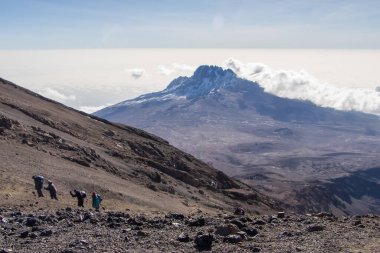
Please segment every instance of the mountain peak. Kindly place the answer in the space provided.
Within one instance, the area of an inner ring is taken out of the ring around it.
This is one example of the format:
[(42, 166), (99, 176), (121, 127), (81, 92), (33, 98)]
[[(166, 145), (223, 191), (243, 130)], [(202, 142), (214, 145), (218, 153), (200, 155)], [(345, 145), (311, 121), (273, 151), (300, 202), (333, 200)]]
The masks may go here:
[(174, 94), (178, 96), (184, 96), (189, 99), (194, 99), (209, 94), (214, 91), (231, 84), (237, 77), (233, 71), (229, 69), (224, 69), (218, 66), (202, 65), (197, 68), (194, 73), (192, 77), (180, 77), (172, 81), (164, 92)]
[(200, 65), (195, 71), (193, 75), (193, 78), (200, 79), (207, 78), (211, 79), (215, 79), (219, 77), (236, 77), (236, 75), (232, 70), (228, 69), (224, 70), (224, 69), (218, 66), (212, 65)]

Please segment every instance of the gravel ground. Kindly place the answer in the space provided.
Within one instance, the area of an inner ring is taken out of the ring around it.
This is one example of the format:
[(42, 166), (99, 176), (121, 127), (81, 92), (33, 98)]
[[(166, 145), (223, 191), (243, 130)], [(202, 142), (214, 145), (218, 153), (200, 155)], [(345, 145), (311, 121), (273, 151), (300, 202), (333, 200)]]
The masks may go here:
[(169, 213), (164, 216), (143, 215), (119, 212), (100, 213), (89, 210), (79, 210), (68, 208), (54, 211), (43, 211), (25, 212), (13, 209), (0, 209), (0, 252), (57, 252), (66, 253), (89, 252), (196, 252), (200, 251), (217, 252), (369, 252), (380, 253), (380, 217), (371, 215), (350, 217), (336, 217), (326, 213), (307, 215), (285, 214), (280, 213), (275, 216), (242, 216), (226, 214), (212, 217), (204, 216), (200, 213), (191, 217), (176, 213)]

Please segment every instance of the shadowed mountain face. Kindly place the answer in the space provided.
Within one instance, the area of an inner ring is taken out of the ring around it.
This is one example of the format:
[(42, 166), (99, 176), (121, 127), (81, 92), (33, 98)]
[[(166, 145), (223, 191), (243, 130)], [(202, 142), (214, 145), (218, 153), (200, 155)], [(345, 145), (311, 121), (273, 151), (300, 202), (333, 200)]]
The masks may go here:
[[(238, 181), (230, 178), (221, 172), (170, 145), (165, 140), (141, 130), (110, 122), (69, 108), (24, 89), (5, 80), (0, 79), (0, 194), (3, 206), (36, 206), (45, 208), (70, 205), (74, 203), (68, 192), (74, 188), (98, 192), (104, 197), (104, 207), (110, 209), (148, 211), (179, 211), (187, 213), (199, 210), (214, 212), (218, 210), (231, 210), (238, 205), (243, 205), (248, 210), (259, 212), (271, 210), (276, 205), (273, 201)], [(44, 198), (35, 203), (33, 195), (33, 184), (32, 175), (40, 174), (54, 182), (58, 189), (60, 202), (50, 202)]]
[[(202, 66), (197, 69), (192, 77), (178, 77), (163, 91), (144, 95), (132, 100), (128, 100), (96, 112), (95, 115), (114, 122), (125, 123), (146, 130), (164, 138), (174, 145), (213, 165), (220, 170), (232, 176), (237, 177), (269, 194), (288, 201), (290, 206), (303, 206), (308, 200), (299, 196), (311, 185), (321, 184), (330, 179), (333, 184), (339, 181), (331, 180), (352, 175), (350, 174), (380, 166), (380, 121), (378, 116), (355, 112), (345, 112), (332, 109), (319, 107), (309, 102), (282, 98), (267, 93), (257, 84), (237, 77), (232, 71), (212, 66)], [(348, 194), (364, 208), (351, 207), (352, 201), (335, 207), (331, 199), (319, 198), (317, 193), (314, 204), (324, 206), (323, 210), (338, 213), (356, 213), (366, 209), (365, 204), (374, 202), (380, 207), (377, 196)], [(308, 209), (313, 210), (315, 206), (308, 206)], [(361, 201), (367, 198), (375, 201)], [(327, 203), (318, 203), (323, 200)]]

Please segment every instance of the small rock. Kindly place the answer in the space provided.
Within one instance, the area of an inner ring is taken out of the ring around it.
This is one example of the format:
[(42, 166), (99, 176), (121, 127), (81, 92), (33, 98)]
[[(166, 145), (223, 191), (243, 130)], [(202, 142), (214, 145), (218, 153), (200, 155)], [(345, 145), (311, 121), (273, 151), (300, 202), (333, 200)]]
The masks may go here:
[(142, 226), (143, 224), (144, 223), (133, 218), (129, 218), (127, 222), (129, 225)]
[(190, 239), (189, 235), (185, 233), (181, 233), (178, 237), (177, 240), (181, 242), (189, 242), (190, 240)]
[(79, 240), (79, 243), (83, 245), (89, 245), (89, 244), (86, 240), (82, 239), (83, 240)]
[(248, 217), (244, 216), (242, 217), (240, 217), (239, 220), (244, 223), (251, 222), (252, 222), (252, 219)]
[(285, 216), (285, 212), (278, 212), (277, 217), (278, 218), (284, 218)]
[(164, 217), (168, 218), (180, 220), (182, 220), (186, 217), (182, 214), (178, 213), (171, 213), (167, 215)]
[(311, 225), (307, 227), (306, 230), (308, 232), (315, 232), (322, 231), (326, 228), (324, 226), (320, 225)]
[(234, 224), (240, 229), (241, 229), (247, 225), (243, 223), (239, 220), (235, 219), (233, 220), (231, 220), (230, 223)]
[(30, 232), (29, 237), (33, 239), (36, 238), (37, 238), (37, 234), (35, 233), (31, 233)]
[(211, 249), (213, 240), (213, 236), (209, 234), (205, 235), (201, 234), (202, 235), (197, 235), (195, 239), (195, 246), (200, 249)]
[(115, 132), (111, 130), (108, 130), (104, 132), (104, 135), (110, 137), (112, 137), (116, 135), (116, 132)]
[(285, 231), (281, 233), (281, 236), (286, 237), (292, 237), (295, 235), (293, 233), (288, 231)]
[(28, 217), (25, 225), (30, 227), (37, 226), (38, 224), (38, 220), (36, 218), (30, 217), (29, 218)]
[(52, 236), (53, 232), (52, 230), (44, 230), (46, 231), (42, 231), (40, 234), (40, 236), (42, 236), (47, 237)]
[(148, 233), (140, 230), (135, 234), (140, 237), (144, 237), (148, 236)]
[(325, 217), (333, 217), (333, 215), (334, 214), (330, 213), (321, 212), (313, 215), (316, 217), (322, 218)]
[(232, 243), (238, 243), (242, 241), (243, 240), (241, 236), (240, 235), (232, 234), (234, 235), (229, 235), (223, 238), (223, 242)]
[(25, 231), (20, 234), (20, 238), (25, 238), (29, 235), (29, 231)]
[(175, 227), (180, 227), (181, 225), (181, 223), (175, 222), (174, 222), (171, 224)]
[(252, 227), (245, 227), (241, 230), (244, 231), (248, 235), (252, 237), (257, 235), (258, 234), (258, 230), (256, 228)]
[(60, 252), (61, 253), (75, 253), (75, 251), (70, 249), (65, 249)]
[(216, 227), (216, 229), (215, 234), (223, 236), (227, 236), (231, 234), (235, 234), (240, 231), (239, 230), (237, 226), (233, 224), (223, 224), (223, 225)]
[(188, 220), (188, 226), (204, 226), (205, 224), (205, 219), (203, 217), (199, 217), (201, 218), (193, 219)]
[(250, 251), (255, 252), (261, 252), (261, 248), (257, 247), (254, 247), (250, 249), (252, 250)]
[(265, 221), (261, 220), (257, 220), (252, 223), (255, 225), (264, 225), (267, 223)]
[(277, 223), (277, 217), (275, 216), (270, 216), (268, 219), (267, 223)]

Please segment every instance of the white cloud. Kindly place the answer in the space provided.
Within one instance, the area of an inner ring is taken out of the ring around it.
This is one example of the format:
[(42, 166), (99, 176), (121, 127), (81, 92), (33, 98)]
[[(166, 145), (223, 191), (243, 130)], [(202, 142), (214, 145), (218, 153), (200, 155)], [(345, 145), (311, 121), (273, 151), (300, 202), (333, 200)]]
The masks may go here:
[(195, 66), (185, 64), (173, 63), (172, 62), (171, 67), (168, 67), (164, 65), (160, 65), (156, 68), (158, 68), (158, 73), (162, 74), (167, 76), (173, 74), (182, 74), (180, 75), (192, 74), (196, 68)]
[(41, 95), (56, 101), (63, 103), (65, 103), (69, 101), (73, 101), (77, 99), (76, 98), (74, 95), (67, 95), (52, 88), (48, 87), (38, 92)]
[(138, 79), (144, 76), (145, 74), (146, 76), (146, 72), (145, 69), (139, 68), (135, 68), (131, 69), (127, 69), (126, 71), (130, 73), (133, 78)]
[(161, 75), (166, 75), (166, 76), (170, 75), (175, 72), (175, 70), (167, 67), (163, 65), (159, 65), (158, 68), (158, 73), (163, 74)]
[(231, 69), (240, 77), (256, 82), (262, 86), (265, 91), (281, 97), (296, 99), (308, 100), (320, 106), (334, 108), (340, 110), (351, 110), (360, 111), (373, 114), (380, 115), (380, 94), (375, 91), (380, 91), (379, 86), (375, 90), (356, 88), (338, 88), (330, 84), (322, 83), (314, 77), (304, 71), (273, 70), (269, 67), (260, 63), (244, 63), (232, 58), (230, 58), (224, 61), (224, 67)]
[(173, 63), (173, 68), (181, 72), (193, 72), (196, 68), (195, 66), (184, 64)]

